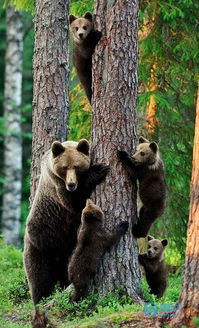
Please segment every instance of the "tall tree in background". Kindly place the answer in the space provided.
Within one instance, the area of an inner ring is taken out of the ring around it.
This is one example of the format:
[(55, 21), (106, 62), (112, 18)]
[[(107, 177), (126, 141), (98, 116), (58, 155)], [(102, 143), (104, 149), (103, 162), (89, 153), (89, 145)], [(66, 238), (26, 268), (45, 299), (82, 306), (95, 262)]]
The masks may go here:
[(7, 42), (6, 48), (5, 65), (4, 103), (4, 120), (5, 126), (4, 149), (4, 177), (5, 179), (4, 186), (2, 220), (2, 232), (6, 243), (16, 245), (19, 243), (21, 198), (21, 191), (22, 187), (21, 183), (22, 169), (22, 149), (21, 126), (21, 108), (22, 70), (23, 40), (23, 31), (22, 16), (20, 12), (16, 11), (14, 7), (8, 6), (6, 10)]
[(186, 325), (189, 327), (196, 327), (192, 323), (192, 319), (199, 316), (199, 240), (198, 236), (199, 228), (199, 85), (198, 87), (198, 92), (196, 110), (195, 133), (193, 155), (193, 164), (191, 185), (190, 206), (190, 211), (187, 235), (186, 257), (184, 275), (184, 280), (181, 295), (179, 300), (180, 308), (173, 320), (171, 322), (171, 326), (177, 328), (182, 326), (180, 325)]
[(68, 130), (67, 127), (69, 106), (68, 93), (69, 66), (68, 51), (68, 24), (69, 0), (56, 0), (52, 1), (44, 0), (36, 0), (35, 29), (35, 34), (34, 57), (33, 61), (34, 77), (33, 104), (33, 130), (31, 182), (31, 200), (33, 200), (37, 185), (40, 172), (40, 166), (41, 158), (45, 151), (49, 149), (53, 141), (58, 140), (62, 142), (66, 140)]
[(93, 96), (92, 141), (92, 154), (95, 161), (109, 164), (111, 169), (110, 173), (103, 184), (97, 187), (96, 192), (96, 202), (100, 205), (104, 212), (106, 217), (106, 227), (111, 228), (123, 220), (128, 220), (130, 224), (129, 232), (112, 251), (104, 256), (96, 284), (100, 293), (105, 295), (115, 287), (124, 286), (127, 294), (131, 296), (136, 300), (140, 300), (139, 294), (140, 286), (140, 272), (137, 258), (138, 253), (137, 242), (133, 237), (131, 231), (132, 223), (136, 221), (136, 204), (135, 187), (132, 191), (132, 186), (117, 157), (117, 150), (122, 148), (132, 153), (135, 149), (136, 134), (135, 131), (135, 115), (138, 83), (137, 74), (138, 55), (137, 42), (138, 16), (138, 4), (137, 0), (130, 1), (124, 0), (109, 1), (105, 0), (95, 1), (96, 28), (101, 31), (103, 36), (96, 49), (93, 62)]

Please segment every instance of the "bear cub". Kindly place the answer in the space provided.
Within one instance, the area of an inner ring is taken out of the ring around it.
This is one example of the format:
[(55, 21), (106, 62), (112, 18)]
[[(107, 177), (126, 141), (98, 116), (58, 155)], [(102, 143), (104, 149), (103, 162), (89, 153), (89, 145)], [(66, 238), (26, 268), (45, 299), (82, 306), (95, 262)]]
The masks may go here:
[(104, 215), (101, 209), (96, 205), (91, 201), (93, 200), (88, 199), (86, 205), (86, 206), (82, 212), (81, 223), (78, 233), (77, 241), (77, 245), (72, 255), (68, 268), (68, 274), (70, 282), (75, 286), (75, 292), (72, 298), (74, 301), (78, 301), (86, 295), (89, 285), (89, 281), (93, 278), (95, 274), (101, 258), (105, 252), (107, 250), (117, 242), (119, 241), (121, 237), (125, 234), (128, 228), (128, 222), (126, 221), (120, 223), (113, 232), (106, 231), (103, 227)]
[(78, 77), (86, 93), (88, 99), (91, 104), (92, 92), (92, 56), (94, 52), (95, 47), (100, 39), (101, 37), (101, 32), (94, 30), (93, 19), (91, 12), (86, 12), (83, 17), (77, 17), (71, 14), (69, 17), (70, 28), (72, 36), (73, 42), (73, 59), (74, 65), (76, 69)]
[(132, 227), (132, 232), (136, 238), (146, 237), (151, 226), (155, 219), (161, 216), (165, 209), (167, 194), (167, 190), (165, 178), (165, 170), (163, 161), (160, 157), (158, 145), (154, 142), (150, 142), (146, 139), (140, 136), (139, 140), (139, 144), (134, 155), (132, 156), (125, 151), (118, 151), (118, 156), (133, 181), (137, 179), (139, 183), (138, 190), (138, 197), (140, 201), (141, 205), (139, 212), (138, 219), (138, 223)]
[(166, 239), (162, 240), (155, 239), (151, 236), (148, 236), (148, 247), (147, 252), (138, 256), (139, 262), (144, 268), (146, 275), (146, 279), (149, 286), (151, 290), (151, 293), (155, 295), (160, 299), (163, 295), (166, 289), (167, 285), (167, 271), (164, 259), (164, 255), (163, 255), (166, 245), (167, 247), (168, 242)]

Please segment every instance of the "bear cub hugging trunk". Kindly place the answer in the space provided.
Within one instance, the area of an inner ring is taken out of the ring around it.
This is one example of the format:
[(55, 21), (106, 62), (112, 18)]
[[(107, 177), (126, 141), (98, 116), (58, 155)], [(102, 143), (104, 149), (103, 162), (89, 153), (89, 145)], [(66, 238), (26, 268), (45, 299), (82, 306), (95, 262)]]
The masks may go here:
[(127, 152), (122, 150), (118, 152), (118, 156), (120, 160), (131, 177), (132, 181), (138, 180), (139, 184), (138, 189), (138, 196), (140, 199), (142, 205), (139, 211), (138, 223), (132, 227), (132, 232), (136, 238), (146, 237), (151, 226), (155, 219), (161, 216), (165, 209), (167, 194), (167, 190), (165, 178), (165, 170), (163, 161), (160, 157), (158, 145), (154, 142), (150, 142), (146, 139), (140, 136), (139, 140), (139, 144), (134, 155), (130, 156)]
[[(91, 164), (91, 159), (89, 155), (89, 145), (87, 140), (83, 139), (78, 142), (70, 141), (61, 143), (57, 141), (53, 143), (51, 149), (44, 154), (41, 165), (41, 175), (35, 197), (27, 220), (25, 238), (24, 262), (27, 276), (32, 298), (35, 306), (40, 302), (42, 298), (48, 297), (52, 292), (55, 285), (59, 282), (62, 288), (67, 287), (69, 283), (67, 271), (69, 259), (76, 245), (77, 239), (77, 233), (81, 220), (81, 214), (86, 202), (95, 186), (104, 180), (109, 170), (109, 167), (101, 164)], [(38, 311), (35, 311), (35, 316), (38, 317)]]
[(101, 37), (101, 32), (94, 30), (93, 19), (91, 12), (86, 12), (83, 17), (77, 17), (73, 15), (69, 15), (70, 28), (72, 36), (73, 42), (73, 59), (74, 65), (76, 69), (78, 77), (86, 93), (88, 99), (91, 104), (92, 96), (92, 56), (94, 52), (95, 47), (100, 39)]
[(160, 299), (163, 295), (166, 289), (167, 285), (167, 272), (163, 253), (168, 243), (169, 242), (165, 239), (161, 241), (157, 239), (155, 239), (151, 236), (148, 236), (148, 248), (147, 253), (141, 254), (138, 255), (139, 262), (144, 268), (146, 275), (146, 279), (149, 286), (151, 290), (151, 293), (155, 295)]
[(89, 199), (88, 199), (85, 207), (82, 213), (81, 222), (78, 234), (77, 241), (77, 245), (74, 251), (70, 262), (68, 268), (68, 273), (70, 282), (72, 282), (75, 288), (75, 292), (72, 298), (74, 301), (78, 301), (86, 295), (89, 285), (90, 280), (94, 277), (99, 263), (105, 251), (107, 250), (117, 242), (118, 242), (128, 229), (128, 222), (126, 221), (120, 223), (113, 232), (106, 231), (103, 227), (104, 215), (101, 209), (96, 205)]

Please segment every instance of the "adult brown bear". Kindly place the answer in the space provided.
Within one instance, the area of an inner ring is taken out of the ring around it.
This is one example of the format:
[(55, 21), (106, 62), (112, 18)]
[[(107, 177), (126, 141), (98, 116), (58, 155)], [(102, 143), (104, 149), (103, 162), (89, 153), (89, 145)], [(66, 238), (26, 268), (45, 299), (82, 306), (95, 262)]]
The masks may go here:
[(40, 302), (41, 299), (50, 295), (56, 283), (59, 282), (62, 288), (69, 285), (67, 270), (69, 258), (76, 245), (77, 237), (77, 233), (81, 220), (81, 213), (86, 204), (86, 200), (90, 195), (95, 186), (105, 179), (110, 167), (100, 164), (92, 165), (89, 153), (89, 144), (84, 138), (78, 142), (69, 141), (62, 143), (57, 141), (53, 143), (51, 149), (46, 152), (42, 160), (41, 169), (41, 176), (35, 198), (27, 221), (25, 237), (25, 242), (24, 261), (29, 285), (34, 305)]

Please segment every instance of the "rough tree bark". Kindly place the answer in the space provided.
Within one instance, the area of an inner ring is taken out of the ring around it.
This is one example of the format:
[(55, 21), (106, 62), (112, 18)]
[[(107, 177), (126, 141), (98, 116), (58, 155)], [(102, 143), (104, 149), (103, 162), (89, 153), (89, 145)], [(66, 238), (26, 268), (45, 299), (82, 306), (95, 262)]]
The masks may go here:
[(179, 301), (180, 307), (170, 324), (173, 327), (179, 328), (183, 325), (187, 325), (189, 327), (196, 327), (192, 323), (192, 319), (195, 317), (199, 317), (199, 240), (198, 236), (199, 228), (199, 85), (198, 90), (196, 110), (195, 133), (194, 141), (193, 158), (192, 175), (190, 192), (190, 211), (187, 234), (186, 257), (185, 262), (184, 277), (183, 286)]
[(39, 178), (40, 170), (40, 161), (45, 151), (49, 149), (53, 141), (57, 140), (62, 141), (66, 140), (67, 134), (67, 125), (69, 108), (68, 89), (69, 72), (68, 43), (69, 23), (68, 25), (69, 0), (56, 0), (52, 1), (46, 0), (36, 0), (35, 31), (34, 60), (33, 58), (34, 79), (33, 100), (33, 129), (31, 183), (31, 201), (33, 200)]
[(91, 141), (92, 145), (92, 154), (94, 161), (106, 163), (110, 165), (111, 170), (105, 182), (96, 188), (96, 192), (94, 197), (105, 213), (106, 219), (105, 226), (111, 229), (119, 222), (123, 220), (128, 220), (130, 224), (129, 232), (111, 252), (106, 254), (102, 262), (100, 270), (95, 282), (97, 288), (100, 293), (105, 295), (115, 287), (124, 286), (128, 295), (132, 296), (135, 300), (140, 301), (140, 271), (137, 258), (138, 253), (137, 242), (132, 236), (131, 231), (131, 226), (136, 219), (136, 193), (135, 186), (132, 185), (117, 158), (117, 149), (124, 149), (131, 152), (135, 150), (136, 133), (135, 130), (135, 117), (138, 81), (137, 76), (137, 65), (138, 57), (137, 40), (138, 18), (138, 4), (137, 0), (127, 1), (129, 0), (95, 0), (96, 27), (103, 35), (96, 49), (93, 61), (93, 111)]
[(4, 121), (5, 127), (4, 150), (4, 176), (5, 180), (3, 198), (2, 225), (2, 232), (4, 237), (4, 241), (8, 244), (18, 245), (19, 243), (20, 222), (21, 206), (21, 190), (22, 186), (21, 182), (22, 168), (22, 149), (21, 126), (21, 116), (22, 78), (22, 66), (23, 44), (23, 31), (22, 16), (20, 12), (16, 11), (14, 7), (8, 6), (6, 11), (7, 40), (5, 62), (5, 76), (4, 99)]

